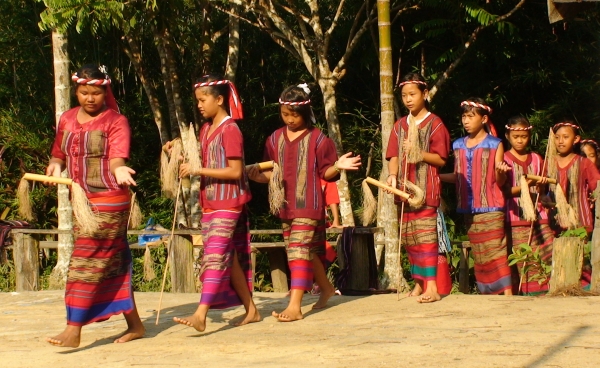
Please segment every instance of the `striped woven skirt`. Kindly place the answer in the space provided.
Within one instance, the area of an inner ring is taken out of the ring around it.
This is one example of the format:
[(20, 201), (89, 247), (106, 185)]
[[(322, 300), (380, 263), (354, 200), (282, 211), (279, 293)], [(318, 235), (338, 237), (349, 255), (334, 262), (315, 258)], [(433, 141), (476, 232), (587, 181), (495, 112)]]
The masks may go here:
[(314, 272), (312, 260), (316, 255), (325, 265), (325, 224), (324, 220), (317, 220), (306, 218), (298, 218), (291, 220), (286, 220), (282, 219), (282, 224), (284, 241), (286, 245), (288, 261), (291, 275), (291, 289), (298, 289), (308, 291), (312, 290)]
[[(554, 234), (548, 224), (543, 224), (535, 223), (533, 230), (533, 234), (531, 242), (532, 253), (539, 249), (540, 258), (547, 264), (551, 264), (552, 254), (552, 246), (554, 238)], [(534, 279), (534, 275), (539, 275), (540, 271), (538, 264), (528, 264), (528, 273), (521, 276), (523, 265), (522, 261), (516, 265), (519, 271), (517, 280), (521, 285), (521, 293), (524, 295), (539, 295), (547, 292), (549, 288), (549, 277), (541, 283), (536, 279)], [(520, 244), (525, 244), (529, 241), (530, 225), (525, 226), (515, 226), (511, 227), (512, 247), (513, 251), (517, 250)]]
[(223, 309), (243, 304), (231, 284), (231, 273), (235, 250), (249, 290), (252, 294), (253, 288), (249, 227), (246, 209), (243, 207), (238, 209), (216, 210), (204, 210), (202, 218), (202, 233), (204, 245), (204, 254), (201, 262), (200, 279), (202, 283), (202, 290), (200, 304), (206, 304), (215, 309)]
[(67, 324), (81, 326), (94, 322), (105, 320), (116, 314), (131, 312), (134, 307), (131, 281), (132, 259), (130, 249), (126, 238), (127, 224), (130, 204), (128, 191), (111, 192), (88, 194), (88, 198), (95, 206), (98, 211), (100, 229), (92, 233), (85, 233), (76, 228), (76, 238), (69, 266), (65, 296), (65, 300), (67, 312)]
[(492, 212), (470, 215), (465, 215), (468, 236), (471, 244), (474, 261), (475, 276), (479, 291), (483, 294), (499, 294), (507, 290), (511, 289), (511, 272), (508, 266), (504, 222), (505, 216), (503, 212), (496, 211)]
[(410, 270), (413, 278), (424, 281), (435, 280), (437, 271), (438, 261), (438, 249), (437, 214), (436, 208), (429, 207), (415, 212), (405, 212), (402, 217), (402, 235), (401, 244), (405, 247), (410, 264)]

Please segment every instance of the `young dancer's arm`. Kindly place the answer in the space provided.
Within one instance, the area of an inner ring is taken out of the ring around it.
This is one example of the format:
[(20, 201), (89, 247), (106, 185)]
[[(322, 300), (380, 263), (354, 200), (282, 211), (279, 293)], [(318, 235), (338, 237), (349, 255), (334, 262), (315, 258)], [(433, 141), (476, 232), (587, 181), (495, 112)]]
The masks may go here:
[(135, 186), (136, 183), (132, 176), (135, 172), (134, 170), (127, 166), (124, 158), (111, 158), (110, 161), (110, 170), (113, 175), (115, 175), (116, 180), (119, 185), (131, 185)]
[(324, 175), (324, 180), (331, 180), (338, 176), (341, 170), (357, 170), (361, 165), (360, 159), (361, 161), (360, 155), (351, 158), (353, 152), (349, 152), (339, 157), (335, 164), (329, 167), (326, 171)]
[(497, 185), (501, 187), (505, 184), (507, 177), (506, 172), (512, 170), (504, 161), (504, 150), (502, 144), (500, 144), (496, 152), (495, 159), (496, 164), (495, 165), (495, 171), (496, 181)]
[(180, 177), (183, 177), (192, 175), (205, 176), (223, 180), (239, 180), (242, 176), (244, 168), (242, 164), (241, 158), (227, 158), (227, 167), (215, 169), (216, 168), (202, 168), (197, 172), (193, 173), (190, 171), (190, 167), (188, 163), (184, 163), (180, 165)]

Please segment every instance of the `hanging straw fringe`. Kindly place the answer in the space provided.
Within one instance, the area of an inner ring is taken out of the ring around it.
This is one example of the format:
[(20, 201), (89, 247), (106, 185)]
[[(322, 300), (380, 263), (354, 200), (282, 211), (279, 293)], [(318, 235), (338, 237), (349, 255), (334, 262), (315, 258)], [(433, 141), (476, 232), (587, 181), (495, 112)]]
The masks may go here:
[(556, 184), (555, 195), (557, 213), (557, 220), (561, 227), (568, 229), (575, 229), (578, 225), (578, 220), (577, 215), (574, 209), (569, 205), (564, 192), (560, 184)]
[(20, 217), (28, 221), (33, 221), (33, 213), (30, 198), (30, 189), (29, 182), (25, 179), (21, 179), (18, 188), (17, 192), (18, 208), (18, 212)]
[(421, 150), (419, 144), (419, 133), (417, 124), (415, 122), (413, 117), (409, 114), (408, 119), (408, 127), (407, 138), (410, 143), (405, 155), (407, 162), (414, 164), (422, 161), (423, 159)]
[(169, 166), (169, 158), (167, 154), (168, 153), (161, 149), (160, 164), (160, 176), (161, 190), (164, 196), (168, 196), (171, 192), (167, 181)]
[(269, 196), (270, 212), (276, 216), (286, 201), (283, 183), (283, 175), (282, 171), (280, 167), (277, 163), (273, 163), (273, 171), (268, 185), (269, 191)]
[(375, 220), (375, 216), (377, 211), (377, 202), (368, 184), (368, 182), (366, 179), (362, 181), (363, 205), (363, 209), (361, 217), (363, 226), (367, 226)]
[(180, 157), (183, 151), (183, 147), (181, 139), (177, 138), (173, 142), (167, 168), (163, 177), (163, 186), (164, 195), (168, 198), (173, 199), (177, 190), (178, 182), (179, 171), (180, 161)]
[(139, 227), (142, 223), (143, 217), (141, 210), (139, 206), (138, 201), (136, 201), (136, 195), (137, 193), (130, 191), (131, 202), (130, 209), (130, 213), (128, 223), (128, 229), (135, 229)]
[(190, 123), (187, 140), (186, 140), (184, 149), (185, 151), (188, 163), (190, 166), (190, 173), (198, 173), (202, 166), (200, 158), (200, 152), (199, 147), (198, 140), (195, 133), (194, 124)]
[(521, 192), (519, 204), (523, 212), (523, 216), (526, 221), (535, 221), (537, 218), (530, 192), (529, 187), (527, 180), (523, 174), (520, 180), (520, 188)]
[(154, 268), (154, 262), (152, 258), (151, 253), (150, 246), (147, 245), (145, 248), (144, 258), (143, 262), (144, 276), (143, 276), (146, 281), (150, 281), (156, 278), (156, 274)]
[(556, 177), (557, 173), (556, 156), (557, 151), (555, 139), (555, 135), (551, 127), (550, 129), (548, 138), (547, 151), (547, 165), (546, 163), (548, 177), (552, 178)]
[(27, 173), (23, 176), (22, 180), (30, 180), (60, 184), (71, 185), (71, 197), (73, 212), (79, 227), (84, 232), (94, 232), (98, 230), (99, 224), (96, 212), (92, 209), (92, 205), (89, 201), (83, 188), (71, 179), (54, 177), (50, 176)]

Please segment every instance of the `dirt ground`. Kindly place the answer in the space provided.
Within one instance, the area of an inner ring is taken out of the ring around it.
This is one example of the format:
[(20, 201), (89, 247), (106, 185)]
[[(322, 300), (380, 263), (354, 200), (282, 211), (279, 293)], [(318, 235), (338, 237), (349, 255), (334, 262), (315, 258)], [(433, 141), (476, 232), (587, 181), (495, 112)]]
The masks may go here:
[(255, 293), (255, 300), (264, 318), (262, 322), (240, 327), (231, 327), (227, 321), (243, 313), (243, 307), (209, 312), (209, 323), (204, 333), (173, 323), (171, 317), (191, 314), (197, 306), (198, 294), (165, 294), (159, 324), (155, 325), (159, 293), (136, 293), (136, 299), (139, 311), (147, 329), (147, 338), (124, 344), (112, 344), (114, 337), (126, 327), (122, 315), (84, 327), (81, 346), (76, 349), (57, 348), (46, 343), (44, 338), (58, 333), (64, 328), (65, 316), (62, 291), (43, 291), (26, 293), (0, 293), (0, 367), (120, 367), (142, 366), (176, 367), (464, 367), (597, 367), (600, 363), (600, 297), (545, 298), (465, 295), (452, 295), (435, 304), (421, 305), (412, 298), (397, 299), (396, 295), (378, 295), (363, 297), (337, 296), (331, 299), (329, 309), (310, 311), (316, 297), (305, 297), (304, 320), (292, 323), (280, 323), (270, 316), (271, 310), (281, 310), (288, 302), (283, 294)]

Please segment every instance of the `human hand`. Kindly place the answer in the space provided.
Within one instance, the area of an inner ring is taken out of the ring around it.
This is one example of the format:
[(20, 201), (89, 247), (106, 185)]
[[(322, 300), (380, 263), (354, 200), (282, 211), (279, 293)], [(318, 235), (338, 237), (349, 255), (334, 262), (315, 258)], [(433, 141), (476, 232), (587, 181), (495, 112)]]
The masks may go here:
[(497, 162), (495, 168), (497, 172), (501, 173), (505, 173), (512, 170), (510, 166), (506, 163), (503, 161), (499, 162)]
[(202, 168), (201, 168), (196, 172), (192, 172), (190, 163), (183, 163), (181, 164), (180, 165), (179, 176), (180, 178), (192, 176), (201, 176), (202, 174)]
[(126, 166), (120, 166), (114, 169), (114, 174), (118, 184), (121, 185), (131, 185), (136, 186), (136, 182), (135, 181), (132, 177), (132, 175), (136, 173), (134, 170)]
[[(389, 174), (387, 179), (386, 182), (387, 185), (393, 188), (397, 188), (397, 175), (393, 174)], [(386, 189), (383, 190), (391, 194), (392, 192)]]
[(361, 165), (361, 160), (360, 155), (353, 157), (352, 156), (352, 152), (349, 152), (339, 157), (337, 161), (337, 168), (340, 170), (358, 170), (358, 169)]

